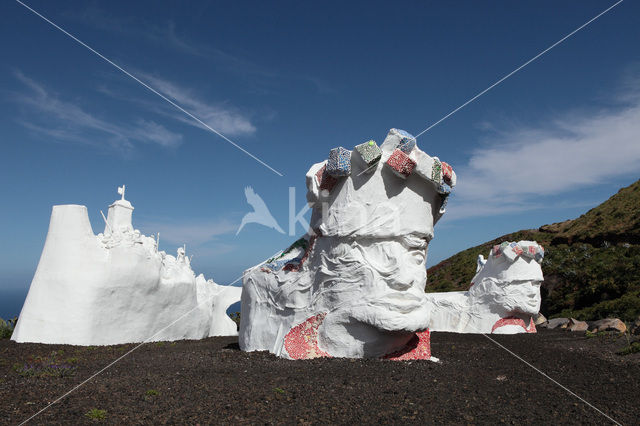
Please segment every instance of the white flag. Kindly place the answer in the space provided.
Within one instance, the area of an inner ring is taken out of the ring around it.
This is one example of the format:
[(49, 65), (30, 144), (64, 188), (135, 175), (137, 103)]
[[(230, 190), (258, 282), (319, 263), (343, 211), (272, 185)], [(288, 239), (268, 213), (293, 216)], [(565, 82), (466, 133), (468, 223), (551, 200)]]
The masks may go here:
[(118, 194), (123, 196), (122, 197), (124, 198), (125, 189), (125, 185), (121, 186), (123, 187), (118, 187)]

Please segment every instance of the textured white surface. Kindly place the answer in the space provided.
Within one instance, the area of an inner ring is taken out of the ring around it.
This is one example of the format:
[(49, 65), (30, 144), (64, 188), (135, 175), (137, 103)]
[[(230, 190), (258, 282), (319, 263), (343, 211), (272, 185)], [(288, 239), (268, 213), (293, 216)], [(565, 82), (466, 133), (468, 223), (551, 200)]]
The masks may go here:
[(132, 205), (124, 199), (117, 201), (110, 207), (104, 234), (94, 235), (89, 221), (86, 207), (78, 205), (62, 205), (53, 207), (48, 234), (38, 266), (12, 337), (16, 342), (27, 342), (84, 345), (103, 345), (165, 340), (196, 339), (217, 335), (237, 335), (236, 325), (226, 314), (226, 309), (240, 298), (241, 288), (218, 285), (200, 275), (196, 277), (181, 247), (176, 257), (157, 251), (155, 238), (145, 236), (131, 226)]
[[(465, 292), (427, 293), (427, 299), (430, 306), (431, 318), (429, 327), (431, 331), (446, 331), (464, 333), (490, 333), (511, 334), (533, 332), (536, 328), (531, 326), (531, 318), (539, 312), (541, 300), (540, 287), (543, 277), (541, 266), (532, 256), (522, 255), (502, 255), (495, 257), (493, 250), (486, 261), (480, 256), (478, 260), (478, 270), (472, 281), (472, 286)], [(538, 248), (537, 243), (529, 241), (519, 241), (518, 246)]]
[[(310, 335), (317, 339), (308, 350), (309, 354), (324, 353), (336, 357), (379, 357), (403, 348), (415, 332), (425, 330), (429, 324), (429, 309), (424, 292), (427, 243), (433, 238), (433, 226), (439, 218), (443, 199), (434, 183), (414, 173), (405, 180), (396, 176), (384, 163), (403, 135), (393, 128), (382, 145), (382, 158), (372, 171), (363, 173), (367, 166), (357, 155), (352, 157), (350, 176), (341, 178), (331, 191), (321, 190), (317, 174), (326, 162), (314, 164), (307, 174), (307, 199), (313, 209), (307, 249), (294, 249), (280, 258), (259, 265), (246, 271), (243, 278), (242, 315), (239, 339), (240, 346), (244, 351), (267, 350), (283, 357), (293, 357), (286, 348), (286, 336), (295, 327), (315, 316), (322, 322)], [(307, 255), (299, 270), (288, 270), (281, 263)]]

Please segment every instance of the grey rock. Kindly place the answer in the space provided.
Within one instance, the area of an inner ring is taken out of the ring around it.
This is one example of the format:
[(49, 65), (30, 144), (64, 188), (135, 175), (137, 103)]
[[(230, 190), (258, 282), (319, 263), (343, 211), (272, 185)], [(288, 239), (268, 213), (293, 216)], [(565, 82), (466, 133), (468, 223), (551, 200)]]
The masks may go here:
[(537, 326), (541, 325), (547, 322), (547, 318), (541, 313), (539, 313), (533, 317), (534, 323)]
[(602, 320), (594, 321), (589, 323), (589, 331), (593, 332), (608, 331), (617, 331), (623, 334), (627, 330), (626, 326), (624, 322), (617, 318), (607, 318)]
[(636, 335), (640, 335), (640, 317), (638, 317), (632, 325), (631, 328), (631, 334)]
[(583, 321), (580, 321), (573, 318), (571, 318), (568, 323), (566, 328), (570, 331), (587, 331), (589, 327), (587, 322)]
[(547, 328), (551, 329), (560, 328), (566, 328), (569, 322), (569, 318), (555, 318), (548, 321), (548, 323)]

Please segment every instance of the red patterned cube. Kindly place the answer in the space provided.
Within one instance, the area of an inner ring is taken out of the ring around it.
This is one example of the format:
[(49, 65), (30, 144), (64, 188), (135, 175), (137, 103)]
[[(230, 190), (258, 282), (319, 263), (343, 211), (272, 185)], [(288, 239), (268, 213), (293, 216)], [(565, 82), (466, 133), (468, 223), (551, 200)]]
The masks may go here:
[(387, 159), (386, 163), (392, 170), (396, 175), (404, 179), (410, 175), (416, 166), (416, 162), (413, 160), (405, 153), (399, 149), (395, 149), (391, 156)]
[(316, 178), (319, 184), (319, 188), (321, 191), (325, 190), (329, 192), (331, 191), (338, 181), (338, 179), (330, 175), (326, 171), (326, 164), (316, 173)]
[(443, 161), (442, 163), (441, 161), (442, 169), (443, 179), (445, 183), (452, 187), (455, 186), (455, 180), (454, 176), (455, 176), (451, 166), (447, 163)]
[(521, 247), (517, 244), (516, 244), (512, 246), (512, 248), (515, 254), (518, 256), (524, 253)]

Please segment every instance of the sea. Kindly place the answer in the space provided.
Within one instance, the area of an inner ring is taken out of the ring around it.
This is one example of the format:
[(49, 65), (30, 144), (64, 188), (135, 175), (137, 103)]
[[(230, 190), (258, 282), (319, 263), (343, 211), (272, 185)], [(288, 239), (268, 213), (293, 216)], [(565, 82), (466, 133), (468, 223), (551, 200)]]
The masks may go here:
[(22, 308), (28, 292), (28, 287), (23, 288), (14, 288), (4, 289), (0, 288), (0, 318), (7, 320), (18, 316)]

